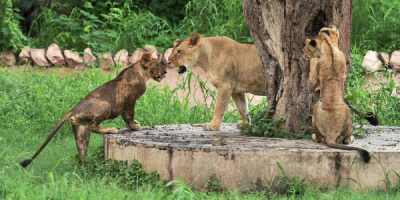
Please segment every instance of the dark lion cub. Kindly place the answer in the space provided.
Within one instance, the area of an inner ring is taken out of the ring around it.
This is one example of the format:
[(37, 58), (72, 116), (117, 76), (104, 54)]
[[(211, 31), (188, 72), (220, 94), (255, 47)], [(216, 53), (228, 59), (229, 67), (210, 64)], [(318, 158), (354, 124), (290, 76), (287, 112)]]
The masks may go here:
[(128, 130), (140, 130), (140, 124), (134, 119), (136, 102), (144, 93), (146, 89), (146, 80), (153, 79), (159, 82), (165, 77), (166, 71), (165, 67), (158, 59), (153, 59), (151, 54), (147, 53), (142, 56), (140, 61), (120, 72), (116, 78), (102, 85), (93, 91), (84, 98), (69, 112), (60, 120), (40, 148), (31, 158), (27, 159), (20, 163), (22, 167), (28, 166), (46, 146), (63, 124), (70, 118), (75, 137), (79, 158), (86, 156), (90, 136), (90, 132), (105, 134), (117, 134), (118, 128), (109, 128), (101, 127), (100, 123), (107, 119), (113, 119), (121, 114)]

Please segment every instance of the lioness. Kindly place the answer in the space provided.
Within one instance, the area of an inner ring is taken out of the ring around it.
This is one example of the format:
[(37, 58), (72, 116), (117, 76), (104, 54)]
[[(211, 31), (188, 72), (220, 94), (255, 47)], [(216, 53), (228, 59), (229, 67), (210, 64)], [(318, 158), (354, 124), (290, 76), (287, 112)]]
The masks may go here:
[(69, 112), (60, 120), (39, 149), (31, 158), (27, 159), (20, 163), (23, 168), (31, 163), (46, 146), (63, 124), (70, 118), (75, 138), (79, 157), (82, 158), (86, 155), (90, 137), (90, 132), (105, 134), (117, 134), (118, 128), (108, 128), (100, 127), (100, 123), (105, 120), (115, 118), (121, 114), (128, 130), (141, 130), (140, 124), (134, 119), (135, 115), (135, 106), (136, 102), (144, 93), (146, 89), (146, 81), (152, 78), (159, 82), (165, 77), (166, 71), (165, 67), (159, 60), (152, 58), (151, 53), (145, 53), (139, 61), (132, 66), (127, 68), (120, 72), (116, 78), (102, 85), (93, 91), (84, 98)]
[[(315, 57), (314, 58), (310, 58), (310, 74), (309, 78), (311, 85), (312, 89), (316, 92), (320, 91), (320, 86), (318, 73), (319, 73), (318, 64), (317, 66), (319, 59)], [(320, 29), (319, 34), (324, 34), (329, 37), (330, 40), (335, 47), (338, 48), (338, 44), (339, 36), (340, 36), (339, 31), (336, 27), (336, 26), (333, 25), (329, 27), (324, 27)], [(363, 113), (353, 106), (350, 101), (345, 101), (348, 106), (349, 106), (350, 110), (367, 120), (370, 124), (375, 126), (379, 125), (379, 120), (377, 116), (371, 112)], [(343, 78), (346, 79), (346, 72), (345, 70), (343, 75), (342, 73)]]
[(174, 47), (169, 58), (169, 64), (173, 67), (179, 67), (178, 73), (182, 74), (189, 68), (195, 66), (201, 67), (206, 73), (211, 82), (217, 89), (216, 105), (212, 121), (204, 126), (204, 130), (218, 130), (222, 121), (231, 96), (232, 97), (242, 118), (238, 123), (239, 126), (250, 123), (248, 103), (245, 93), (251, 93), (257, 95), (265, 95), (265, 78), (262, 69), (262, 64), (255, 45), (239, 43), (227, 37), (206, 37), (202, 38), (199, 33), (193, 33), (188, 39), (182, 40), (177, 39), (174, 44)]
[(312, 126), (315, 133), (311, 136), (313, 141), (326, 143), (329, 147), (348, 150), (357, 150), (367, 164), (370, 160), (370, 156), (367, 150), (355, 147), (349, 147), (342, 144), (349, 144), (354, 141), (354, 137), (351, 135), (353, 130), (351, 117), (349, 108), (344, 101), (344, 84), (346, 77), (345, 75), (347, 70), (346, 65), (346, 60), (344, 54), (331, 42), (329, 37), (325, 34), (320, 34), (310, 40), (311, 39), (306, 39), (306, 45), (303, 50), (306, 57), (311, 58), (318, 58), (317, 68), (318, 72), (313, 74), (314, 77), (309, 80), (319, 80), (320, 88), (320, 100), (313, 106)]

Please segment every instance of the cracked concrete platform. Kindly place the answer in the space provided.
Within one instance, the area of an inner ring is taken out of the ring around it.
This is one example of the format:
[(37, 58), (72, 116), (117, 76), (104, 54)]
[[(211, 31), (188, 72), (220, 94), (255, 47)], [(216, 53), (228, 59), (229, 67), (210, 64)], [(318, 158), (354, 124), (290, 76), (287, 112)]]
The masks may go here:
[(291, 177), (297, 176), (311, 180), (318, 186), (335, 187), (339, 185), (355, 189), (370, 190), (386, 190), (386, 180), (385, 173), (389, 173), (388, 177), (394, 186), (400, 181), (395, 172), (400, 173), (400, 127), (364, 127), (367, 137), (363, 139), (359, 139), (349, 146), (361, 147), (369, 151), (372, 156), (371, 163), (365, 164), (356, 151), (348, 151), (329, 148), (325, 145), (315, 143), (310, 140), (293, 140), (272, 138), (249, 137), (241, 135), (235, 124), (221, 124), (221, 131), (204, 132), (201, 125), (166, 125), (145, 127), (140, 131), (128, 131), (123, 134), (109, 135), (104, 135), (105, 159), (130, 160), (136, 159), (142, 164), (144, 169), (149, 172), (156, 170), (163, 180), (173, 180), (179, 178), (189, 185), (197, 189), (206, 189), (206, 180), (219, 181), (222, 188), (243, 191), (250, 190), (279, 189), (278, 180), (280, 171), (277, 162), (282, 165), (287, 175)]

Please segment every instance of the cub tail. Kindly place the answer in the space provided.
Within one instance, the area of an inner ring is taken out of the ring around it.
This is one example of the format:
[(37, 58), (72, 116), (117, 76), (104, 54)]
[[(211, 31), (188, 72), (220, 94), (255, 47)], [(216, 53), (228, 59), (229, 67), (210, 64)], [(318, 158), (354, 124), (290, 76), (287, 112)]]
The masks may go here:
[(70, 112), (68, 112), (58, 123), (54, 128), (45, 141), (42, 145), (32, 157), (25, 160), (20, 163), (20, 165), (24, 168), (30, 164), (39, 154), (47, 145), (57, 132), (64, 123), (71, 117), (72, 113)]
[(333, 143), (327, 143), (327, 147), (328, 146), (332, 148), (348, 150), (354, 150), (358, 151), (365, 162), (365, 163), (369, 163), (371, 158), (369, 152), (364, 149), (356, 147), (352, 147), (341, 144)]

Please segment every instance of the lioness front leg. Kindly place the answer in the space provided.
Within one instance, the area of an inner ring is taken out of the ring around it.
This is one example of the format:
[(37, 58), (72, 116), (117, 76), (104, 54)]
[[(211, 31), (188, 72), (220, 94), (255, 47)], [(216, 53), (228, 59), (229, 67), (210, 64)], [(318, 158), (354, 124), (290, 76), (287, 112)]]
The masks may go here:
[(217, 89), (217, 95), (215, 108), (213, 118), (211, 122), (206, 124), (205, 123), (204, 130), (207, 131), (214, 131), (219, 130), (219, 128), (223, 119), (225, 112), (229, 103), (230, 98), (232, 93), (232, 90), (231, 89), (221, 88), (222, 89)]
[(234, 93), (233, 92), (232, 97), (239, 112), (242, 118), (242, 121), (240, 121), (237, 123), (239, 127), (245, 124), (250, 124), (251, 122), (251, 120), (249, 114), (248, 102), (245, 94), (243, 93)]

